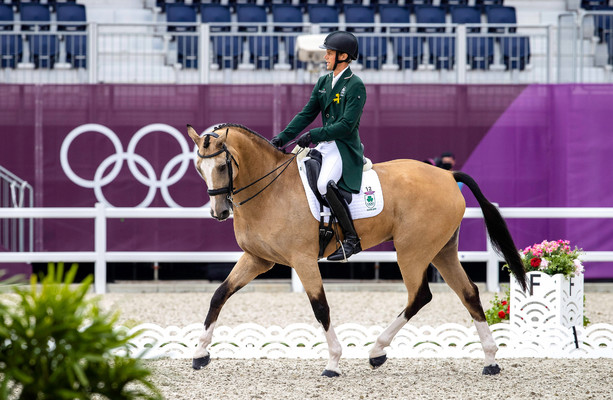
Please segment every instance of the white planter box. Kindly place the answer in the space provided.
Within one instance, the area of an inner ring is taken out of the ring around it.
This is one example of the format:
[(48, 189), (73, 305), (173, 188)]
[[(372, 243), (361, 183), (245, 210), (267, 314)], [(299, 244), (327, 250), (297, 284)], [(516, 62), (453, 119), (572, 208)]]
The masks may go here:
[(515, 279), (511, 277), (510, 294), (510, 301), (511, 309), (510, 322), (512, 327), (533, 329), (541, 327), (545, 324), (556, 324), (566, 327), (583, 326), (583, 307), (584, 285), (583, 274), (568, 279), (561, 274), (552, 276), (539, 272), (527, 272), (527, 279), (528, 286), (526, 294)]

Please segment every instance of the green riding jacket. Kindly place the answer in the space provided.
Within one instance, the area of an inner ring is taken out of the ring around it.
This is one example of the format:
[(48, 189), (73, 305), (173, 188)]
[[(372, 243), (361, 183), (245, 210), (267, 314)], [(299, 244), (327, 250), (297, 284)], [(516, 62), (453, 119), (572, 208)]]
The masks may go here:
[(342, 177), (338, 184), (344, 190), (354, 193), (360, 192), (363, 164), (363, 151), (358, 130), (360, 120), (366, 100), (366, 91), (363, 81), (348, 68), (340, 77), (332, 89), (333, 72), (320, 77), (312, 92), (310, 99), (303, 109), (299, 112), (279, 135), (283, 143), (287, 143), (301, 133), (317, 116), (321, 111), (322, 117), (322, 127), (315, 128), (310, 130), (312, 143), (335, 140), (343, 162)]

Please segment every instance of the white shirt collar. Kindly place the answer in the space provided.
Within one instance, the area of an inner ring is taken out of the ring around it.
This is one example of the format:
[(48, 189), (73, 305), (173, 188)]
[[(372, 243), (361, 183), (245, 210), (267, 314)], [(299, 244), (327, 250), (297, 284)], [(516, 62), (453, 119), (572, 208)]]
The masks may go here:
[(341, 71), (338, 75), (334, 76), (334, 72), (332, 72), (333, 77), (332, 82), (332, 87), (333, 89), (335, 85), (340, 78), (349, 67), (349, 65), (347, 65), (347, 67)]

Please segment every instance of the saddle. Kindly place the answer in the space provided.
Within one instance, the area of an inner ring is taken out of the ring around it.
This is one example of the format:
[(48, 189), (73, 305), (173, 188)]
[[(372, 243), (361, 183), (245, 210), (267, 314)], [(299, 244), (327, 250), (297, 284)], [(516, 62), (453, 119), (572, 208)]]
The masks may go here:
[[(305, 157), (304, 163), (306, 176), (310, 187), (320, 204), (319, 235), (319, 254), (318, 258), (322, 258), (325, 249), (335, 235), (333, 228), (336, 218), (324, 197), (319, 192), (317, 188), (317, 182), (321, 171), (322, 159), (322, 155), (317, 149), (310, 149), (308, 153)], [(353, 197), (351, 193), (339, 188), (339, 191), (349, 206), (351, 204)], [(368, 159), (364, 157), (364, 166), (372, 165)], [(330, 209), (330, 214), (324, 213), (324, 206)], [(329, 215), (329, 220), (326, 225), (324, 218)]]

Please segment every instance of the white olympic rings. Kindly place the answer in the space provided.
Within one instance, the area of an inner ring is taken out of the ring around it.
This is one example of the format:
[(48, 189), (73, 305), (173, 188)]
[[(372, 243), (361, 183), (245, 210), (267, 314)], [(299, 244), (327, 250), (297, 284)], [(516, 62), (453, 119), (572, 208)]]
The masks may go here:
[[(102, 188), (112, 182), (119, 175), (125, 159), (131, 173), (137, 181), (149, 187), (146, 197), (137, 207), (147, 207), (153, 202), (158, 187), (164, 200), (169, 207), (180, 207), (169, 194), (169, 187), (175, 184), (184, 176), (189, 164), (194, 159), (195, 145), (192, 151), (185, 137), (176, 129), (166, 124), (156, 123), (145, 126), (137, 131), (131, 139), (125, 152), (118, 136), (111, 129), (99, 124), (84, 124), (74, 129), (65, 137), (60, 150), (60, 162), (65, 173), (70, 180), (81, 187), (93, 188), (97, 201), (102, 203), (109, 207), (113, 207), (104, 196)], [(85, 132), (95, 132), (100, 133), (109, 138), (113, 145), (115, 152), (100, 163), (92, 180), (85, 179), (77, 175), (72, 168), (68, 160), (68, 154), (70, 146), (75, 139)], [(176, 139), (179, 144), (181, 152), (168, 161), (158, 180), (154, 169), (149, 161), (135, 152), (139, 141), (146, 135), (153, 132), (166, 132)], [(172, 176), (171, 171), (180, 163), (179, 168)], [(145, 175), (138, 169), (137, 164), (144, 169)], [(112, 169), (105, 176), (104, 173), (113, 164)]]

